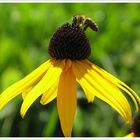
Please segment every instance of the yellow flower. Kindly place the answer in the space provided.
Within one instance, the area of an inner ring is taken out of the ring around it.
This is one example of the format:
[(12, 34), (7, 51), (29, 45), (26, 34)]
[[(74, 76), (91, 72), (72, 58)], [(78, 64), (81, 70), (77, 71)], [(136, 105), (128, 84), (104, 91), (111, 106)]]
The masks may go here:
[[(99, 98), (108, 104), (118, 112), (127, 123), (130, 123), (132, 119), (132, 115), (130, 106), (126, 98), (120, 90), (124, 91), (130, 96), (134, 103), (137, 111), (138, 111), (138, 103), (140, 103), (140, 100), (138, 96), (133, 90), (120, 80), (115, 77), (91, 62), (87, 59), (90, 54), (91, 50), (88, 40), (84, 32), (85, 28), (89, 26), (92, 30), (97, 31), (97, 26), (89, 18), (80, 21), (79, 18), (82, 18), (82, 16), (74, 17), (72, 24), (67, 23), (58, 28), (58, 30), (54, 33), (52, 38), (51, 38), (48, 51), (51, 57), (52, 58), (44, 63), (31, 73), (21, 80), (12, 85), (0, 94), (0, 110), (11, 100), (18, 95), (22, 93), (23, 101), (20, 112), (22, 117), (24, 117), (27, 111), (32, 104), (38, 97), (42, 95), (40, 102), (45, 105), (52, 101), (53, 99), (57, 98), (57, 105), (61, 126), (64, 136), (71, 136), (72, 128), (77, 105), (76, 92), (76, 81), (80, 84), (84, 91), (87, 98), (88, 102), (93, 102), (95, 97)], [(89, 20), (91, 24), (92, 22), (92, 27), (85, 23)]]

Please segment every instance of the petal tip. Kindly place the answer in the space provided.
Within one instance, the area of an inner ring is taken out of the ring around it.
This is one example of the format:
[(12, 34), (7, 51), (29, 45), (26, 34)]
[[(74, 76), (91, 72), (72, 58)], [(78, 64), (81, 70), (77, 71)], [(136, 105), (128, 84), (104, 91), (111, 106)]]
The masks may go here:
[(20, 111), (20, 114), (22, 118), (23, 120), (25, 116), (25, 113), (22, 112), (24, 111)]
[(45, 105), (46, 103), (42, 100), (40, 100), (40, 104)]
[(71, 132), (64, 132), (64, 136), (67, 137), (71, 137)]
[(23, 104), (22, 104), (20, 112), (21, 117), (24, 118), (26, 113), (26, 108), (23, 107)]

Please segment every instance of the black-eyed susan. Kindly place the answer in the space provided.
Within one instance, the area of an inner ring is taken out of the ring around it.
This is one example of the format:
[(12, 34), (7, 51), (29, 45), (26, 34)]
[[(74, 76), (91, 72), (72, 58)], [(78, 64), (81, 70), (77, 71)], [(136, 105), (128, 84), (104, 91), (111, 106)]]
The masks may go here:
[(71, 136), (72, 129), (74, 117), (76, 110), (77, 103), (76, 94), (76, 81), (81, 85), (89, 102), (93, 102), (94, 98), (96, 97), (102, 100), (108, 104), (116, 110), (123, 118), (127, 123), (131, 122), (132, 118), (131, 108), (126, 98), (120, 90), (124, 91), (130, 96), (134, 103), (137, 111), (138, 109), (138, 103), (140, 103), (140, 100), (138, 96), (133, 90), (120, 80), (115, 77), (91, 62), (87, 59), (91, 52), (91, 50), (89, 42), (84, 31), (88, 27), (95, 31), (99, 30), (98, 29), (97, 25), (90, 19), (83, 16), (74, 16), (72, 23), (67, 23), (58, 28), (56, 32), (53, 35), (50, 41), (48, 51), (51, 57), (50, 59), (44, 63), (31, 73), (21, 80), (12, 85), (3, 92), (0, 96), (0, 110), (11, 100), (18, 95), (22, 94), (24, 100), (20, 112), (22, 117), (24, 117), (27, 111), (32, 104), (38, 97), (42, 95), (40, 102), (44, 105), (50, 102), (57, 97), (57, 105), (61, 126), (64, 136)]
[(126, 138), (139, 137), (140, 137), (140, 111), (134, 118), (134, 119), (131, 126), (131, 132), (125, 136)]

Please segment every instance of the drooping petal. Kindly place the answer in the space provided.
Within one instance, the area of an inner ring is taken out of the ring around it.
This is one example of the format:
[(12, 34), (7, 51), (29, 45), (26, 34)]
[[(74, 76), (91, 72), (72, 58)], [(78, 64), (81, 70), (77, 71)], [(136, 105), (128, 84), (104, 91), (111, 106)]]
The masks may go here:
[(23, 91), (27, 89), (31, 86), (33, 85), (41, 79), (50, 66), (51, 63), (49, 59), (48, 61), (47, 61), (40, 66), (35, 70), (28, 75), (26, 77), (15, 83), (2, 92), (0, 96), (0, 109), (1, 109), (11, 100), (18, 95)]
[(46, 91), (57, 81), (60, 76), (61, 73), (64, 66), (64, 62), (62, 61), (59, 62), (55, 65), (51, 65), (51, 66), (46, 73), (39, 83), (32, 89), (26, 97), (21, 107), (21, 111), (20, 112), (22, 117), (24, 117), (24, 116), (28, 109), (35, 100), (42, 94)]
[(109, 73), (96, 65), (91, 63), (90, 61), (86, 60), (87, 63), (92, 66), (92, 68), (98, 72), (102, 77), (105, 77), (103, 78), (109, 81), (109, 82), (115, 85), (119, 88), (124, 91), (130, 96), (133, 101), (135, 105), (136, 111), (138, 111), (138, 104), (140, 104), (140, 99), (138, 95), (128, 86), (123, 82), (122, 81), (118, 79), (114, 76)]
[(32, 87), (30, 87), (25, 90), (23, 90), (22, 95), (22, 99), (24, 100), (28, 93), (31, 91)]
[(43, 105), (45, 105), (52, 101), (52, 100), (56, 98), (58, 89), (58, 82), (55, 82), (53, 86), (50, 88), (44, 93), (43, 94), (41, 98), (40, 103)]
[(130, 106), (128, 102), (124, 96), (120, 91), (115, 85), (111, 84), (107, 81), (100, 75), (95, 71), (86, 63), (83, 63), (78, 61), (74, 63), (73, 64), (73, 69), (78, 81), (81, 85), (83, 87), (88, 89), (92, 94), (93, 91), (93, 94), (104, 101), (110, 105), (123, 117), (125, 121), (129, 123), (132, 119)]
[(88, 89), (83, 86), (84, 87), (82, 87), (85, 93), (87, 99), (89, 103), (94, 101), (95, 95), (94, 96), (93, 92), (89, 91)]
[(81, 65), (81, 67), (85, 67), (86, 70), (87, 68), (87, 72), (99, 85), (100, 86), (107, 92), (108, 92), (111, 97), (118, 102), (123, 109), (123, 110), (128, 111), (125, 113), (129, 114), (130, 118), (129, 118), (131, 121), (131, 113), (128, 113), (131, 111), (130, 106), (124, 95), (123, 96), (122, 92), (116, 87), (117, 86), (109, 82), (105, 79), (98, 73), (90, 67), (90, 66), (83, 62), (84, 63), (80, 62), (79, 61), (79, 65)]
[(63, 71), (63, 73), (61, 75), (58, 87), (57, 104), (58, 111), (61, 125), (62, 130), (65, 136), (67, 137), (71, 136), (72, 127), (73, 125), (74, 117), (76, 109), (77, 102), (76, 95), (76, 79), (74, 74), (71, 68), (67, 69), (69, 70)]

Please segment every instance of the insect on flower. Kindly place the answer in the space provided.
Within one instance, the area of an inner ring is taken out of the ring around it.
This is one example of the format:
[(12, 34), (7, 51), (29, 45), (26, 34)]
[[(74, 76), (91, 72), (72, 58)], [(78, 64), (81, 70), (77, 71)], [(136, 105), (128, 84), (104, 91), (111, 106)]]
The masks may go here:
[(72, 24), (73, 26), (77, 26), (83, 28), (84, 32), (88, 27), (94, 31), (98, 31), (98, 27), (96, 23), (90, 18), (87, 17), (83, 15), (82, 16), (80, 15), (76, 15), (78, 16), (73, 16)]
[(15, 97), (22, 93), (23, 101), (20, 113), (23, 118), (29, 108), (37, 98), (41, 96), (40, 102), (43, 106), (47, 104), (56, 98), (57, 98), (57, 107), (61, 126), (64, 136), (71, 136), (72, 129), (76, 110), (77, 106), (76, 91), (76, 87), (77, 81), (83, 89), (88, 101), (89, 102), (93, 102), (96, 97), (102, 100), (108, 104), (118, 112), (126, 122), (126, 123), (130, 123), (132, 120), (132, 114), (129, 102), (122, 92), (123, 91), (128, 94), (131, 98), (134, 104), (137, 112), (138, 110), (138, 104), (140, 103), (140, 99), (136, 93), (128, 86), (123, 82), (111, 74), (89, 61), (88, 58), (91, 53), (91, 47), (88, 39), (84, 31), (89, 27), (94, 31), (98, 30), (97, 24), (90, 19), (84, 16), (78, 16), (73, 17), (72, 23), (66, 23), (61, 26), (56, 30), (51, 38), (49, 43), (48, 52), (51, 58), (45, 62), (40, 66), (28, 75), (19, 81), (15, 83), (3, 91), (0, 96), (0, 110), (10, 101)]

